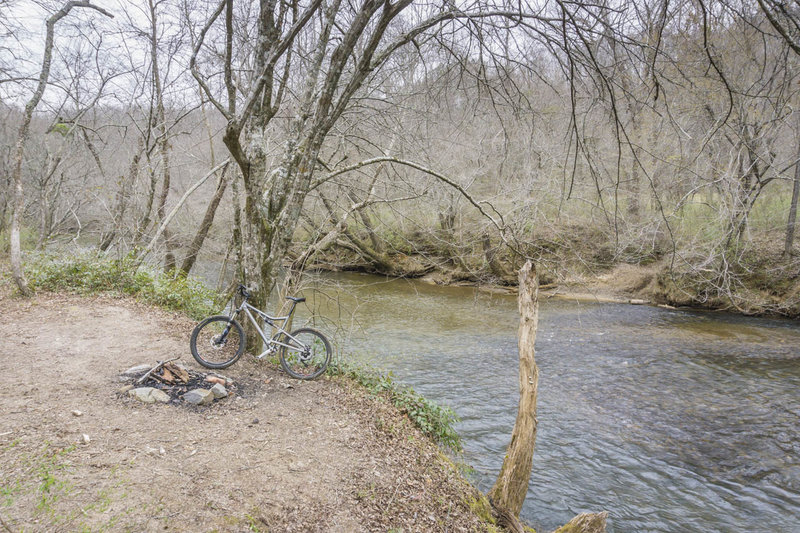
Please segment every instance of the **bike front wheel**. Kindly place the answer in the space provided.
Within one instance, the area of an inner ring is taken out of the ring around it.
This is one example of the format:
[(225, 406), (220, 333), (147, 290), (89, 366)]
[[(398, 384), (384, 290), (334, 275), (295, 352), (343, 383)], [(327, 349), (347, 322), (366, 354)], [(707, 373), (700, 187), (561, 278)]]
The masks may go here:
[(283, 336), (282, 342), (290, 347), (281, 346), (280, 351), (280, 363), (285, 372), (296, 379), (311, 380), (321, 375), (326, 369), (331, 358), (332, 350), (329, 342), (323, 334), (311, 328), (301, 328), (291, 333), (291, 337)]
[(192, 333), (190, 343), (191, 352), (196, 361), (205, 367), (216, 369), (226, 368), (236, 362), (245, 350), (246, 337), (240, 324), (227, 316), (221, 315), (207, 318), (198, 324)]

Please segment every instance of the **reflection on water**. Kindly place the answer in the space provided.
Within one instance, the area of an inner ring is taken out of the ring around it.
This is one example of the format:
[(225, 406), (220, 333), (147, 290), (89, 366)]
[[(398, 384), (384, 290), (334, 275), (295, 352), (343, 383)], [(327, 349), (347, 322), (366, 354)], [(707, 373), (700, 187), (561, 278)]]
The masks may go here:
[[(543, 303), (537, 345), (537, 361), (540, 367), (539, 426), (532, 479), (522, 516), (543, 531), (551, 530), (587, 509), (611, 511), (610, 531), (795, 531), (800, 503), (800, 325), (790, 322), (667, 310), (650, 307), (549, 301)], [(517, 401), (516, 298), (485, 294), (472, 288), (432, 286), (417, 282), (356, 275), (328, 276), (318, 291), (306, 291), (311, 304), (328, 319), (327, 332), (338, 322), (349, 335), (339, 335), (340, 349), (390, 371), (428, 397), (453, 407), (463, 421), (457, 426), (465, 445), (465, 462), (475, 467), (478, 486), (487, 490), (497, 475), (515, 417)], [(339, 283), (339, 288), (330, 287), (331, 278)]]

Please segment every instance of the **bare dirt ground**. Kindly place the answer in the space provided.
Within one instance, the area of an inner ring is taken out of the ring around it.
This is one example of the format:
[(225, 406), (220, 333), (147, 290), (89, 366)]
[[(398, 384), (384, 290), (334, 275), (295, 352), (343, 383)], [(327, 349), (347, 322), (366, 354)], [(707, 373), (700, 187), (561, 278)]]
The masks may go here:
[(28, 301), (0, 294), (0, 530), (11, 531), (398, 531), (480, 531), (486, 527), (470, 510), (469, 501), (474, 493), (448, 461), (396, 410), (345, 381), (324, 378), (310, 383), (290, 379), (272, 365), (247, 355), (223, 373), (238, 384), (239, 394), (207, 406), (148, 404), (117, 394), (120, 372), (132, 366), (181, 356), (181, 362), (200, 371), (187, 346), (194, 323), (183, 316), (154, 309), (126, 299), (41, 294)]

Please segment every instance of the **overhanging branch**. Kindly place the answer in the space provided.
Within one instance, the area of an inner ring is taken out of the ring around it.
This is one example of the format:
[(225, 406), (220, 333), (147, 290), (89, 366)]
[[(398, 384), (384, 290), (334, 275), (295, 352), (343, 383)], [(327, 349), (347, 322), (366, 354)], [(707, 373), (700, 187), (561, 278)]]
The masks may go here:
[[(491, 222), (498, 232), (502, 241), (513, 251), (522, 257), (527, 257), (515, 244), (509, 241), (507, 234), (508, 229), (502, 216), (489, 202), (476, 200), (467, 190), (453, 179), (442, 174), (419, 163), (391, 156), (381, 156), (368, 159), (330, 173), (313, 184), (310, 191), (338, 176), (370, 165), (382, 163), (393, 163), (409, 167), (429, 175), (455, 189), (487, 219)], [(496, 213), (496, 217), (486, 210), (485, 205)]]

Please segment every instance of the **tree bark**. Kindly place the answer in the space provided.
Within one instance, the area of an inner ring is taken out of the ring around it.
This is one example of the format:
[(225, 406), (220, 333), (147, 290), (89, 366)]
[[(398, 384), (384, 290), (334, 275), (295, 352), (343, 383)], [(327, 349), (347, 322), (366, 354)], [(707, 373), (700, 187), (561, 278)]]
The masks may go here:
[(112, 226), (109, 230), (102, 235), (99, 249), (104, 252), (109, 248), (114, 241), (118, 233), (121, 232), (130, 190), (134, 186), (139, 170), (139, 163), (144, 147), (144, 139), (140, 136), (137, 147), (130, 164), (127, 176), (121, 176), (118, 189), (115, 196), (115, 203), (112, 215), (113, 219)]
[(228, 167), (226, 166), (222, 171), (213, 197), (206, 210), (204, 217), (192, 242), (190, 245), (180, 269), (183, 275), (188, 275), (194, 264), (198, 254), (202, 246), (214, 220), (217, 209), (227, 187), (228, 181), (226, 174)]
[(493, 506), (518, 516), (521, 510), (526, 495), (531, 472), (537, 426), (536, 410), (539, 372), (535, 360), (535, 341), (538, 324), (538, 275), (534, 266), (529, 259), (519, 272), (519, 288), (518, 305), (520, 316), (518, 335), (519, 365), (519, 384), (520, 396), (517, 416), (510, 444), (497, 480), (488, 495)]
[(798, 200), (800, 196), (800, 163), (795, 165), (795, 171), (792, 196), (786, 231), (784, 251), (784, 258), (790, 258), (793, 254), (794, 236), (795, 232), (797, 212)]
[[(153, 0), (148, 0), (151, 18), (151, 32), (150, 36), (152, 80), (156, 103), (156, 115), (159, 152), (162, 164), (162, 188), (159, 198), (157, 209), (158, 222), (164, 222), (166, 203), (170, 190), (171, 181), (169, 157), (169, 141), (166, 123), (165, 110), (158, 58), (157, 11)], [(176, 260), (172, 248), (171, 238), (169, 228), (165, 225), (162, 231), (165, 248), (165, 255), (164, 272), (172, 272), (176, 267)]]

